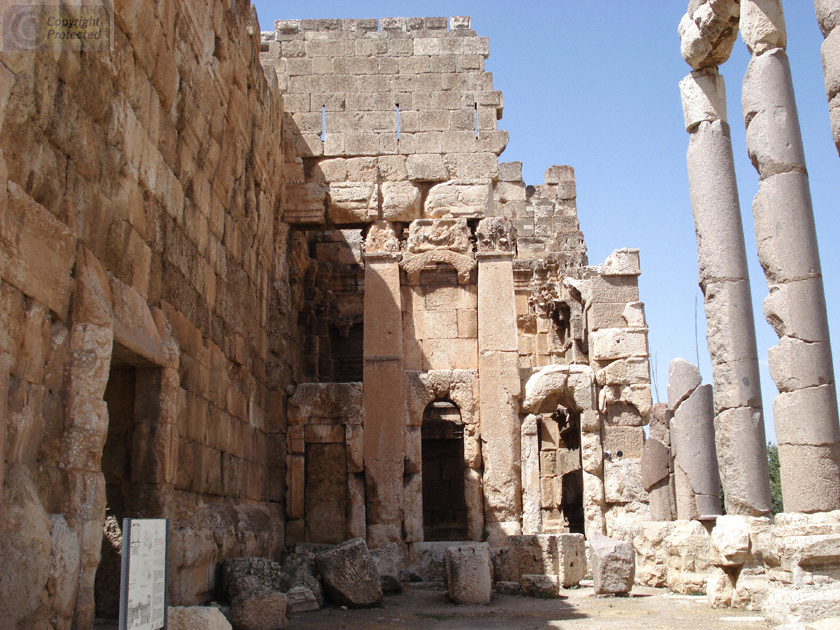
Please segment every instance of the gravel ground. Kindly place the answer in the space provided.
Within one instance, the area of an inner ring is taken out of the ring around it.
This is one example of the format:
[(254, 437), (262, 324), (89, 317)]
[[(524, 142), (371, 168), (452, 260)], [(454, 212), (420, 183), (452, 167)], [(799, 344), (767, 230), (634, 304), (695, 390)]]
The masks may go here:
[(530, 598), (495, 594), (489, 606), (457, 606), (449, 602), (443, 589), (408, 585), (402, 594), (386, 596), (380, 607), (362, 610), (346, 610), (331, 608), (289, 616), (288, 630), (381, 630), (398, 628), (409, 630), (443, 630), (494, 629), (517, 630), (535, 629), (590, 630), (769, 630), (769, 626), (759, 612), (710, 609), (705, 597), (675, 595), (663, 590), (635, 586), (630, 597), (604, 597), (595, 595), (591, 586), (564, 591), (564, 597), (557, 599)]

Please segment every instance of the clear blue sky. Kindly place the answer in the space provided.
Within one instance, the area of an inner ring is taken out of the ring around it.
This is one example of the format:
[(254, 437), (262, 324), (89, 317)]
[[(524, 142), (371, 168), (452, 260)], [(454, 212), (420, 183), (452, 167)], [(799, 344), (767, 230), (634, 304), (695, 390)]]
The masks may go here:
[[(654, 399), (666, 400), (668, 362), (678, 356), (695, 363), (695, 301), (701, 369), (705, 382), (711, 382), (711, 370), (706, 347), (702, 297), (697, 285), (696, 245), (689, 199), (685, 155), (689, 136), (684, 129), (678, 83), (690, 70), (679, 54), (678, 24), (689, 3), (685, 0), (568, 0), (504, 2), (491, 0), (409, 1), (404, 2), (311, 0), (297, 3), (261, 0), (255, 3), (263, 30), (273, 30), (274, 19), (413, 17), (471, 15), (473, 30), (490, 39), (490, 55), (485, 68), (494, 74), (494, 87), (504, 93), (505, 110), (499, 127), (510, 132), (510, 141), (501, 161), (522, 161), (525, 183), (542, 184), (544, 171), (553, 164), (571, 164), (576, 170), (579, 220), (586, 239), (590, 264), (598, 265), (617, 247), (638, 247), (641, 251), (640, 293), (647, 312), (652, 368), (655, 376)], [(788, 47), (811, 184), (836, 365), (840, 365), (840, 270), (834, 257), (840, 232), (840, 159), (832, 142), (820, 57), (821, 37), (811, 0), (788, 0), (784, 3), (788, 32)], [(761, 304), (768, 291), (756, 254), (751, 208), (759, 177), (747, 158), (740, 102), (741, 83), (750, 57), (740, 38), (730, 59), (721, 69), (727, 83), (728, 105), (752, 283), (768, 438), (775, 441), (772, 425), (772, 401), (777, 392), (767, 369), (767, 351), (778, 339), (763, 317)]]

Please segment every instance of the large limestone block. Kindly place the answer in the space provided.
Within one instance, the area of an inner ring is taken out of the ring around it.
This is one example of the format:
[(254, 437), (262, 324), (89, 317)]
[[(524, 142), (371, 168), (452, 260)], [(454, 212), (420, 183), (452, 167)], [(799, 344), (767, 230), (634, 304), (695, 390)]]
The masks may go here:
[(635, 571), (635, 554), (632, 544), (611, 539), (596, 532), (592, 532), (589, 537), (590, 545), (590, 556), (594, 585), (594, 593), (599, 594), (619, 594), (628, 593), (631, 589), (634, 581)]
[(742, 38), (750, 51), (754, 55), (760, 55), (771, 48), (784, 48), (786, 44), (786, 30), (781, 0), (742, 0), (741, 5), (740, 28)]
[(336, 224), (356, 223), (377, 220), (379, 186), (373, 183), (365, 182), (333, 182), (328, 185), (328, 198), (330, 219)]
[(667, 584), (668, 558), (667, 539), (673, 527), (672, 521), (652, 521), (643, 523), (640, 529), (639, 535), (634, 538), (633, 543), (636, 554), (636, 570), (635, 579), (637, 583), (647, 586), (662, 588)]
[(641, 384), (650, 382), (650, 376), (649, 363), (646, 358), (634, 357), (614, 361), (610, 363), (605, 367), (597, 371), (596, 376), (596, 381), (599, 386), (624, 385)]
[(607, 258), (604, 263), (598, 266), (598, 273), (604, 276), (638, 276), (641, 274), (639, 250), (634, 248), (621, 248), (613, 251)]
[(718, 73), (717, 68), (712, 68), (699, 72), (692, 72), (679, 83), (680, 87), (686, 131), (692, 133), (701, 122), (707, 122), (718, 121), (727, 122), (725, 83), (723, 77)]
[(397, 592), (402, 590), (402, 585), (400, 577), (400, 573), (402, 562), (402, 554), (398, 543), (391, 543), (391, 544), (371, 550), (370, 553), (376, 565), (380, 578), (381, 587), (384, 592), (390, 593)]
[(740, 5), (734, 0), (727, 0), (712, 2), (702, 0), (690, 2), (688, 11), (683, 17), (677, 30), (681, 40), (681, 53), (685, 61), (694, 69), (705, 68), (720, 65), (728, 59), (737, 37)]
[(648, 356), (647, 329), (612, 328), (595, 331), (591, 334), (591, 342), (592, 352), (589, 358), (601, 361), (627, 358), (633, 356), (643, 357)]
[(451, 546), (446, 549), (444, 557), (446, 583), (449, 598), (456, 604), (476, 604), (485, 605), (489, 604), (492, 593), (492, 575), (489, 548), (486, 543), (476, 545), (462, 546)]
[(49, 516), (51, 544), (50, 570), (46, 586), (54, 613), (59, 619), (72, 620), (78, 585), (72, 580), (67, 580), (67, 575), (78, 575), (80, 564), (79, 536), (70, 529), (64, 516), (54, 514)]
[(628, 503), (633, 501), (648, 502), (648, 494), (644, 489), (641, 478), (641, 466), (639, 458), (623, 457), (618, 457), (614, 455), (612, 459), (604, 460), (604, 482), (605, 498), (608, 503)]
[(416, 186), (409, 182), (383, 182), (381, 186), (382, 196), (382, 218), (387, 221), (409, 222), (420, 217), (421, 209), (421, 192)]
[(324, 591), (335, 603), (355, 608), (375, 605), (381, 601), (382, 593), (378, 571), (364, 540), (357, 538), (341, 544), (329, 550), (316, 554), (316, 564), (321, 575)]
[(709, 535), (700, 522), (680, 520), (673, 523), (673, 527), (667, 539), (668, 557), (668, 563), (667, 586), (671, 591), (683, 594), (697, 595), (706, 593), (706, 574), (708, 563)]
[(231, 601), (230, 614), (230, 620), (234, 630), (283, 630), (287, 627), (286, 612), (287, 602), (284, 594), (273, 590), (263, 585), (254, 577), (248, 577), (239, 582), (237, 592)]
[(668, 408), (673, 411), (683, 401), (700, 385), (702, 378), (698, 368), (684, 359), (676, 358), (669, 363), (668, 384)]
[(289, 409), (288, 414), (290, 425), (303, 425), (309, 422), (309, 418), (341, 418), (346, 424), (361, 425), (363, 421), (362, 394), (362, 388), (360, 383), (301, 383), (297, 387), (293, 395), (288, 402)]
[(3, 568), (0, 572), (0, 617), (14, 628), (34, 617), (48, 601), (47, 584), (51, 567), (50, 557), (52, 544), (48, 517), (38, 497), (36, 489), (25, 466), (19, 465), (10, 466), (5, 479), (4, 497), (7, 503), (2, 506), (4, 517), (10, 516), (14, 519), (9, 523), (15, 530), (0, 537), (0, 560)]
[(453, 180), (445, 183), (435, 185), (430, 189), (425, 202), (425, 215), (429, 217), (443, 217), (452, 216), (470, 218), (479, 218), (483, 216), (492, 214), (493, 205), (492, 184), (489, 180)]
[(779, 588), (779, 587), (770, 588), (762, 607), (762, 611), (767, 622), (775, 626), (785, 624), (810, 624), (824, 619), (840, 617), (840, 586), (834, 585), (826, 588), (818, 589), (814, 588), (798, 589)]
[(405, 161), (405, 168), (408, 178), (413, 181), (435, 181), (439, 182), (448, 180), (450, 176), (446, 163), (442, 155), (436, 154), (414, 154), (408, 156)]
[(171, 630), (194, 630), (198, 628), (205, 630), (232, 630), (232, 626), (222, 613), (220, 609), (212, 606), (204, 607), (200, 606), (180, 607), (169, 606), (167, 612), (167, 627)]
[(826, 38), (821, 47), (821, 55), (827, 95), (830, 101), (840, 90), (840, 32), (832, 32)]
[(840, 0), (815, 0), (814, 4), (817, 17), (823, 36), (827, 37), (840, 22)]
[(750, 558), (750, 528), (749, 517), (737, 515), (724, 515), (718, 517), (710, 536), (709, 563), (719, 566), (733, 566), (742, 565)]

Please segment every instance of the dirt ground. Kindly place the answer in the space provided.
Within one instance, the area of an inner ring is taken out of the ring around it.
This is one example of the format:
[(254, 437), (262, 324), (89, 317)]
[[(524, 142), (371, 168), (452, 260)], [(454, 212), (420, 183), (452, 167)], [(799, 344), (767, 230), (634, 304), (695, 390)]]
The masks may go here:
[(289, 615), (289, 630), (388, 630), (396, 628), (408, 630), (489, 630), (496, 629), (515, 630), (546, 629), (579, 630), (769, 630), (769, 626), (759, 612), (711, 609), (705, 597), (675, 595), (665, 590), (634, 586), (631, 597), (604, 597), (595, 595), (591, 586), (567, 590), (561, 599), (543, 599), (494, 594), (490, 606), (457, 606), (448, 601), (444, 589), (408, 585), (402, 594), (385, 596), (381, 607), (362, 610), (344, 610), (337, 608), (327, 608), (317, 611)]

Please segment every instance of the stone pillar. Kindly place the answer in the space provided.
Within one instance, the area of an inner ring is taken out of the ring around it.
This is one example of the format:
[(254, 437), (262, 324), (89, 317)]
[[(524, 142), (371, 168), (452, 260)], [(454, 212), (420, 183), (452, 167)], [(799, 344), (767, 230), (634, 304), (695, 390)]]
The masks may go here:
[(670, 420), (674, 416), (665, 403), (657, 403), (651, 408), (650, 435), (645, 442), (641, 464), (643, 486), (649, 495), (649, 506), (652, 521), (671, 521), (676, 519), (676, 501), (674, 487), (673, 459), (671, 454)]
[(670, 424), (670, 434), (674, 466), (677, 519), (682, 520), (712, 520), (721, 514), (719, 492), (720, 480), (718, 472), (716, 455), (713, 394), (711, 385), (701, 385), (701, 377), (698, 368), (680, 358), (673, 360), (669, 366), (668, 405), (673, 414)]
[(781, 343), (770, 350), (768, 358), (771, 374), (780, 392), (774, 402), (774, 418), (779, 449), (784, 507), (787, 512), (816, 512), (840, 509), (840, 430), (826, 308), (808, 178), (788, 59), (785, 51), (786, 35), (781, 0), (743, 0), (740, 32), (752, 56), (743, 84), (742, 104), (746, 127), (748, 153), (761, 178), (753, 206), (758, 254), (771, 293), (764, 301), (765, 316), (778, 335)]
[(399, 258), (397, 239), (391, 226), (385, 222), (375, 222), (367, 236), (365, 257), (363, 398), (364, 404), (364, 464), (366, 487), (367, 541), (370, 548), (378, 548), (392, 542), (400, 542), (402, 530), (402, 500), (405, 446), (405, 404)]
[(490, 218), (481, 221), (477, 230), (478, 242), (478, 338), (479, 360), (479, 410), (482, 441), (483, 445), (485, 525), (489, 533), (489, 542), (494, 546), (504, 545), (508, 535), (521, 535), (521, 503), (519, 398), (521, 389), (519, 379), (517, 326), (513, 277), (513, 249), (515, 241), (508, 219)]
[(739, 3), (732, 1), (712, 4), (704, 2), (680, 23), (681, 49), (684, 58), (694, 70), (680, 84), (686, 129), (691, 134), (687, 158), (692, 207), (698, 246), (699, 283), (703, 292), (707, 324), (707, 339), (713, 373), (716, 441), (718, 462), (725, 493), (727, 514), (761, 515), (770, 511), (771, 503), (755, 331), (746, 255), (729, 128), (726, 119), (725, 84), (716, 67), (727, 59), (737, 36)]
[(542, 527), (541, 508), (539, 430), (539, 417), (534, 414), (529, 414), (524, 418), (521, 429), (521, 464), (523, 499), (523, 509), (522, 526), (523, 534), (527, 535), (540, 533)]
[(826, 91), (829, 103), (829, 109), (833, 139), (840, 154), (840, 29), (835, 30), (836, 25), (840, 24), (840, 0), (813, 0), (819, 25), (825, 40), (821, 48), (822, 61), (825, 79)]

